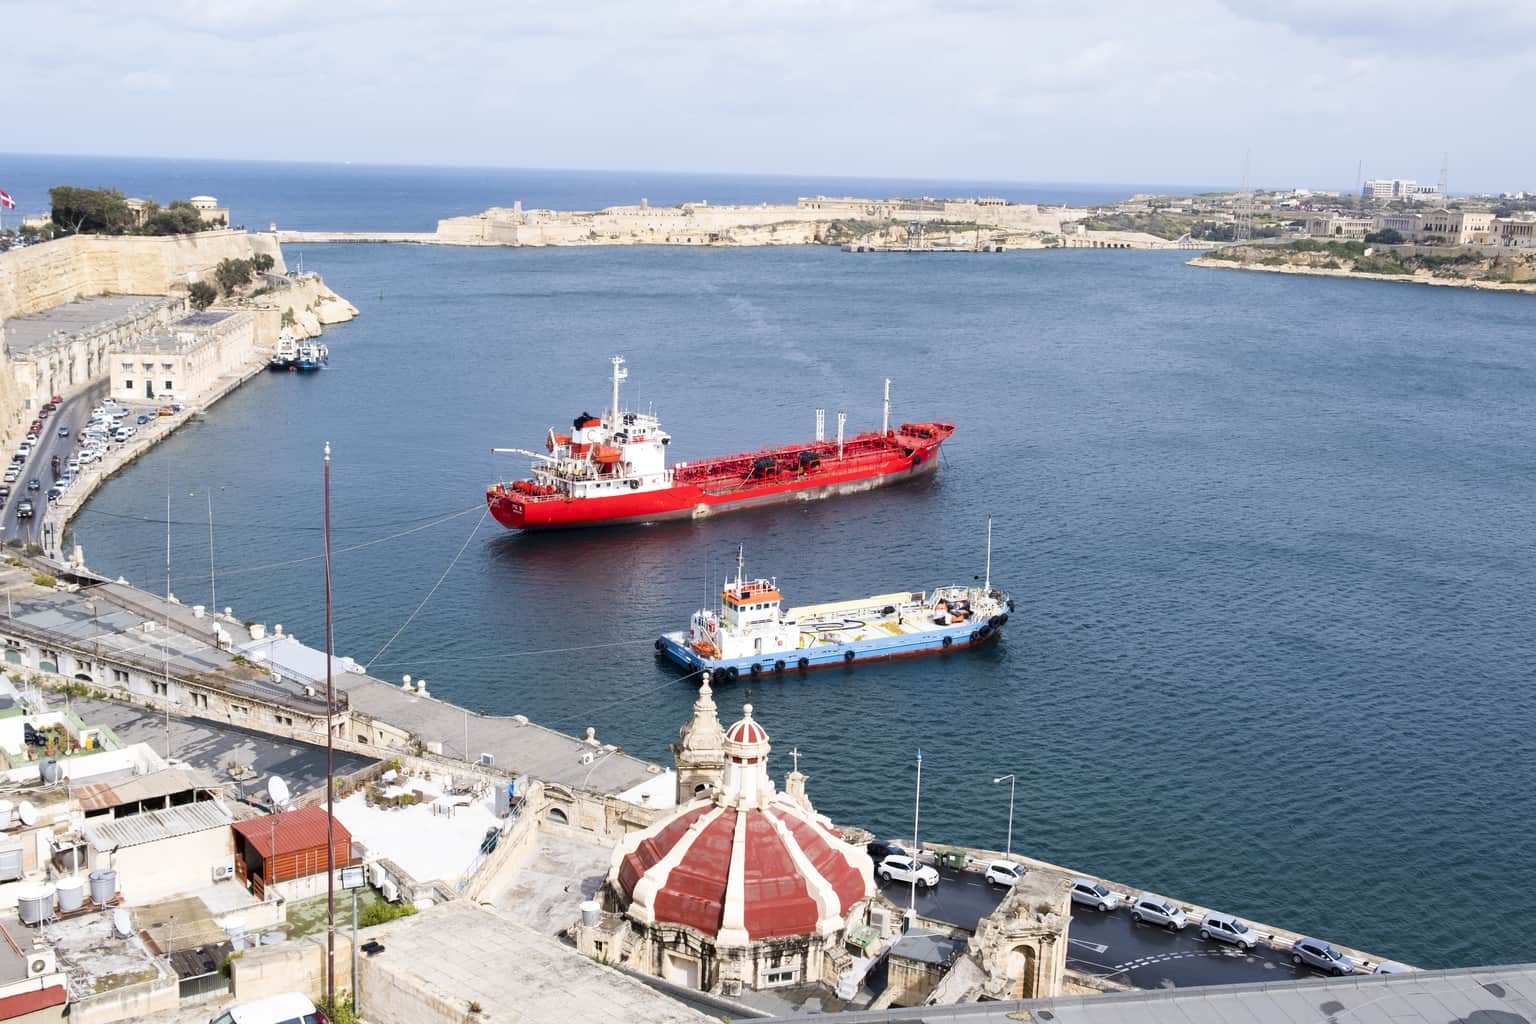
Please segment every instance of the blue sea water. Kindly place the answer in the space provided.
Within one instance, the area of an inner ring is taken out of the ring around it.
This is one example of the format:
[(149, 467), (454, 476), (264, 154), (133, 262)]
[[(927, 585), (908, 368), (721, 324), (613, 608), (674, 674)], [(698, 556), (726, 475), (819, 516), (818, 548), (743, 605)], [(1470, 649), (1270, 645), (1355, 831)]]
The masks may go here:
[[(1009, 793), (993, 776), (1017, 773), (1016, 850), (1428, 966), (1536, 960), (1536, 919), (1521, 894), (1535, 887), (1531, 552), (1536, 503), (1536, 301), (1529, 296), (1189, 268), (1178, 253), (1063, 251), (923, 259), (852, 255), (822, 248), (516, 250), (336, 245), (306, 250), (362, 317), (327, 332), (333, 366), (317, 376), (260, 376), (100, 490), (74, 527), (92, 565), (157, 590), (164, 583), (164, 496), (173, 495), (174, 589), (185, 602), (209, 601), (207, 491), (214, 495), (218, 605), (321, 641), (320, 445), (333, 443), (337, 647), (388, 679), (410, 671), (447, 699), (598, 736), (661, 762), (695, 692), (654, 659), (650, 641), (710, 598), (743, 543), (750, 571), (777, 576), (792, 603), (961, 581), (981, 571), (987, 517), (994, 519), (993, 578), (1020, 602), (1000, 644), (971, 653), (720, 688), (725, 712), (750, 699), (774, 740), (776, 773), (796, 746), (819, 809), (890, 834), (910, 832), (914, 754), (923, 749), (923, 836), (1001, 847)], [(483, 485), (525, 468), (492, 446), (537, 446), (548, 427), (603, 405), (610, 354), (629, 358), (628, 401), (657, 407), (681, 460), (811, 435), (815, 407), (848, 411), (850, 430), (879, 423), (881, 378), (891, 377), (897, 419), (951, 418), (960, 424), (932, 480), (870, 495), (689, 523), (554, 535), (512, 535), (481, 516)], [(324, 227), (351, 227), (383, 206), (376, 194), (327, 211)]]

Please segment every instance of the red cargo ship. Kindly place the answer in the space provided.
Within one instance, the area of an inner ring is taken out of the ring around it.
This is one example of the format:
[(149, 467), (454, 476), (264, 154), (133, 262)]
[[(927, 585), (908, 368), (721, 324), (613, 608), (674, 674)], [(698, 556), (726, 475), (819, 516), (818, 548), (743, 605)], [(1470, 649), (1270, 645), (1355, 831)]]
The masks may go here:
[[(491, 485), (486, 492), (490, 513), (506, 527), (524, 530), (555, 529), (706, 517), (728, 511), (860, 492), (922, 476), (937, 467), (940, 446), (954, 432), (955, 424), (940, 422), (908, 424), (843, 439), (840, 413), (837, 439), (778, 447), (667, 467), (665, 452), (671, 439), (654, 414), (619, 411), (619, 384), (628, 377), (621, 357), (613, 358), (612, 403), (606, 416), (578, 415), (569, 434), (548, 431), (545, 454), (522, 449), (494, 449), (535, 458), (531, 478)], [(822, 435), (822, 413), (818, 411), (818, 435)], [(887, 380), (886, 415), (889, 419), (889, 384)]]

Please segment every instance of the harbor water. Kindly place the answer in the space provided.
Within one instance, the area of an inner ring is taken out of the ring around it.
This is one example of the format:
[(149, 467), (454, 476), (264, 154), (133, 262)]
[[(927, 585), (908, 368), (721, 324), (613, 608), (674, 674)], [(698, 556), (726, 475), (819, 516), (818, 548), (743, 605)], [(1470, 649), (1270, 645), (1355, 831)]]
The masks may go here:
[[(1179, 253), (1062, 251), (945, 258), (846, 254), (829, 248), (485, 250), (376, 245), (311, 247), (303, 258), (363, 315), (326, 333), (331, 368), (314, 375), (262, 375), (102, 488), (74, 524), (91, 566), (157, 591), (165, 586), (165, 505), (171, 495), (172, 587), (182, 602), (211, 603), (209, 505), (216, 605), (322, 643), (321, 445), (332, 443), (337, 647), (386, 679), (410, 672), (447, 700), (597, 736), (663, 764), (695, 692), (651, 647), (715, 594), (744, 544), (749, 572), (777, 576), (789, 605), (968, 581), (982, 571), (987, 517), (994, 520), (993, 579), (1019, 602), (1000, 643), (966, 653), (736, 684), (716, 692), (725, 715), (749, 699), (773, 738), (776, 775), (797, 746), (813, 800), (836, 820), (910, 836), (914, 758), (922, 748), (924, 837), (1001, 848), (1008, 822), (1006, 773), (1016, 773), (1015, 850), (1431, 967), (1536, 960), (1532, 912), (1521, 896), (1536, 884), (1532, 576), (1536, 497), (1536, 303), (1530, 296), (1190, 268)], [(540, 447), (547, 429), (604, 406), (610, 355), (629, 359), (624, 401), (659, 411), (677, 461), (812, 436), (815, 407), (848, 412), (850, 431), (879, 426), (882, 378), (892, 377), (893, 420), (951, 418), (960, 426), (932, 479), (874, 494), (693, 522), (551, 535), (513, 535), (483, 516), (485, 484), (525, 473), (526, 459), (490, 454), (492, 446)]]

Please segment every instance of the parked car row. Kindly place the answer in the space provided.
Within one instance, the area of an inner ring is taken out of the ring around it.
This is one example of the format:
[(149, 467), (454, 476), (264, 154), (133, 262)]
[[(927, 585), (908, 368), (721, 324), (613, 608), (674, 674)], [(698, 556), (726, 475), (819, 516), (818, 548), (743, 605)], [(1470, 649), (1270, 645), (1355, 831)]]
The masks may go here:
[[(875, 840), (867, 844), (866, 849), (874, 864), (877, 877), (886, 882), (915, 883), (919, 888), (926, 889), (937, 886), (941, 877), (935, 868), (923, 863), (900, 843), (886, 840)], [(982, 869), (983, 876), (987, 882), (997, 886), (1012, 887), (1026, 874), (1026, 868), (1009, 860), (991, 860)]]
[[(1174, 931), (1181, 931), (1190, 924), (1189, 915), (1184, 909), (1160, 897), (1142, 896), (1132, 900), (1125, 894), (1111, 889), (1102, 883), (1076, 877), (1072, 880), (1071, 899), (1073, 903), (1094, 908), (1105, 913), (1114, 911), (1129, 903), (1131, 920), (1136, 923), (1161, 926)], [(1354, 973), (1355, 966), (1350, 959), (1326, 941), (1302, 936), (1291, 945), (1291, 961), (1298, 966), (1305, 965), (1337, 976)], [(1232, 915), (1210, 912), (1198, 924), (1201, 939), (1224, 942), (1251, 953), (1262, 940), (1257, 931)], [(1375, 973), (1403, 973), (1408, 969), (1394, 963), (1384, 962), (1375, 967)]]

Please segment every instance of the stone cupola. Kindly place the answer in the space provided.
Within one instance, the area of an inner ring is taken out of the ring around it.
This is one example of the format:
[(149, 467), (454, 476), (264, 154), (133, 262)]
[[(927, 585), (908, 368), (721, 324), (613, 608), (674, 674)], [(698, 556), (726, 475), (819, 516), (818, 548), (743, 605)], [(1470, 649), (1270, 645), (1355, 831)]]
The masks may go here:
[(713, 701), (709, 673), (705, 672), (690, 720), (680, 728), (678, 743), (673, 747), (677, 772), (677, 805), (682, 806), (695, 800), (714, 796), (720, 791), (725, 767), (725, 732), (718, 718), (716, 705)]

